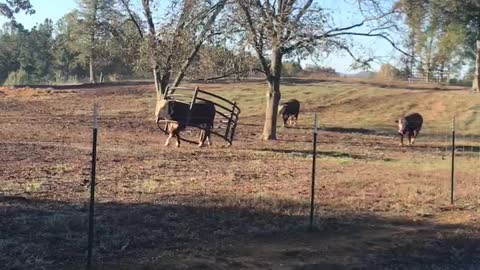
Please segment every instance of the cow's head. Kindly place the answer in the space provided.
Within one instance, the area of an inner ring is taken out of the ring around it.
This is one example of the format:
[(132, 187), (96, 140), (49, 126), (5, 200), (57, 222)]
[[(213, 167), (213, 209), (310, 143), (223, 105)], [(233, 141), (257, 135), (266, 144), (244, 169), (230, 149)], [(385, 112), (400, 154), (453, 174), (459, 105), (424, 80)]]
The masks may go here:
[(168, 115), (169, 115), (171, 106), (174, 101), (170, 99), (165, 97), (162, 97), (157, 99), (155, 113), (155, 123), (157, 123), (163, 118)]
[(405, 131), (406, 133), (408, 123), (405, 117), (400, 117), (399, 119), (395, 121), (398, 125), (398, 133), (401, 135), (405, 135)]

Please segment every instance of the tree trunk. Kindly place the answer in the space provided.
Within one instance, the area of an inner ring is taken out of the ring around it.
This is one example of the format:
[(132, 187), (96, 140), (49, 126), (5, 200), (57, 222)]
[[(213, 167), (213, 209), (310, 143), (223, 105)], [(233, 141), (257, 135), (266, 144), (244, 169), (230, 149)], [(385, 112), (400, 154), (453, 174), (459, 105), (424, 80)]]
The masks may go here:
[(281, 97), (280, 90), (280, 77), (273, 79), (273, 81), (269, 82), (269, 88), (271, 88), (267, 91), (266, 98), (266, 109), (265, 120), (262, 138), (264, 140), (276, 140), (276, 132), (277, 118), (279, 102)]
[(144, 14), (146, 18), (148, 27), (148, 36), (149, 56), (153, 74), (156, 94), (158, 99), (160, 99), (162, 93), (161, 86), (159, 82), (160, 77), (157, 56), (156, 47), (157, 43), (156, 38), (156, 31), (150, 7), (151, 2), (148, 0), (142, 0), (142, 5), (144, 10)]
[(160, 87), (159, 82), (158, 76), (158, 72), (156, 67), (153, 67), (152, 70), (155, 86), (156, 93), (157, 97), (157, 99), (160, 99), (161, 95)]
[(93, 65), (95, 55), (94, 54), (95, 43), (96, 25), (97, 18), (98, 4), (98, 0), (94, 0), (92, 3), (91, 17), (90, 26), (91, 27), (90, 32), (90, 38), (89, 59), (89, 67), (90, 83), (95, 83), (94, 64)]
[(479, 92), (480, 90), (479, 71), (480, 73), (480, 40), (478, 40), (476, 44), (477, 48), (476, 53), (476, 66), (473, 83), (472, 88), (473, 91), (475, 92)]
[(277, 118), (279, 102), (281, 97), (280, 88), (281, 75), (282, 67), (282, 52), (277, 48), (272, 50), (272, 62), (270, 67), (271, 73), (267, 78), (269, 86), (269, 90), (267, 91), (266, 108), (265, 120), (262, 138), (265, 140), (276, 140), (276, 132)]
[(89, 82), (91, 83), (95, 83), (95, 77), (93, 63), (92, 57), (93, 54), (90, 55), (89, 66), (89, 77), (90, 75)]

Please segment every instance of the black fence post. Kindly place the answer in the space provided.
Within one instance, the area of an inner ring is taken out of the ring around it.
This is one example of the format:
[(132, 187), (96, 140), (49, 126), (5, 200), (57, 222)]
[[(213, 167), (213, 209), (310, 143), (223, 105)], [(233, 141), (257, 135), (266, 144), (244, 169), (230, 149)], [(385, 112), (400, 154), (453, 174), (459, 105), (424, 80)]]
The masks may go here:
[(315, 113), (314, 119), (313, 140), (313, 150), (312, 155), (313, 153), (312, 164), (312, 171), (311, 192), (311, 196), (310, 211), (310, 215), (309, 230), (313, 232), (313, 225), (314, 211), (315, 189), (315, 185), (316, 165), (316, 156), (317, 150), (316, 152), (317, 136), (317, 113)]
[(97, 118), (98, 114), (97, 110), (97, 106), (98, 105), (94, 104), (93, 115), (93, 129), (92, 152), (91, 170), (90, 193), (89, 218), (88, 244), (87, 269), (91, 269), (92, 263), (93, 242), (94, 232), (94, 215), (95, 197), (96, 163), (96, 158), (97, 136)]
[(193, 107), (197, 99), (199, 88), (200, 87), (196, 87), (195, 89), (190, 103), (189, 110), (187, 117), (185, 126), (188, 126), (190, 122), (192, 115), (192, 113)]
[(455, 114), (453, 115), (452, 128), (452, 143), (451, 170), (451, 184), (450, 201), (453, 206), (454, 200), (454, 191), (455, 171), (455, 127)]

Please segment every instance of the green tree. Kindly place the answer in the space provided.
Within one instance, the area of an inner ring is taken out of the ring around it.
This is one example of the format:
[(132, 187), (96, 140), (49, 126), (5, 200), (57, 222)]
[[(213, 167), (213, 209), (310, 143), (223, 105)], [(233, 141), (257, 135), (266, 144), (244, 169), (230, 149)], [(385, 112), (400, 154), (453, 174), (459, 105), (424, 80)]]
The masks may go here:
[(458, 70), (460, 65), (467, 64), (474, 64), (476, 40), (480, 37), (480, 2), (473, 0), (400, 0), (396, 2), (400, 11), (405, 15), (405, 19), (409, 32), (409, 43), (414, 50), (409, 50), (410, 54), (418, 60), (417, 68), (423, 72), (426, 76), (435, 71), (439, 71), (443, 73), (445, 71)]
[(1, 62), (0, 67), (1, 81), (6, 80), (6, 75), (20, 70), (26, 74), (29, 82), (35, 83), (48, 81), (49, 77), (53, 70), (53, 57), (52, 53), (53, 41), (53, 25), (52, 21), (47, 19), (45, 22), (34, 27), (30, 31), (25, 29), (21, 24), (11, 23), (5, 25), (0, 36), (0, 58)]
[(15, 14), (18, 13), (23, 10), (24, 11), (28, 14), (33, 14), (36, 12), (35, 11), (29, 0), (8, 0), (4, 2), (0, 2), (0, 15), (6, 17), (10, 19), (13, 19)]
[(18, 29), (17, 25), (10, 23), (5, 24), (0, 32), (0, 84), (4, 82), (10, 72), (18, 70), (20, 68), (19, 57), (19, 51), (18, 47), (19, 41), (18, 42), (20, 31), (22, 31)]
[(86, 71), (84, 63), (80, 58), (81, 53), (81, 49), (78, 43), (80, 27), (78, 23), (79, 19), (78, 11), (74, 11), (64, 15), (57, 23), (56, 28), (56, 37), (53, 52), (54, 50), (55, 61), (56, 81), (68, 81), (73, 77), (78, 76), (82, 77), (86, 75)]

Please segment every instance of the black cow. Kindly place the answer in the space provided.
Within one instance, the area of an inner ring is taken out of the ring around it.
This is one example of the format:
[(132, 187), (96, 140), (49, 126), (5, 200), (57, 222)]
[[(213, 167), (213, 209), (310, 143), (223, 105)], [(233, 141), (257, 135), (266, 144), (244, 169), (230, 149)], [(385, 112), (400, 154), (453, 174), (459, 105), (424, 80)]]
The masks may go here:
[(283, 125), (282, 126), (286, 125), (288, 120), (290, 119), (289, 124), (289, 125), (296, 126), (300, 109), (300, 103), (297, 99), (292, 99), (285, 102), (281, 103), (279, 109), (279, 113), (282, 117), (283, 121)]
[(398, 133), (400, 136), (400, 141), (401, 139), (400, 145), (404, 146), (403, 145), (403, 140), (404, 136), (408, 136), (409, 144), (414, 144), (415, 140), (419, 133), (421, 129), (423, 122), (423, 117), (418, 113), (413, 113), (404, 117), (400, 117), (397, 121), (394, 122), (398, 123)]
[(198, 146), (202, 147), (207, 139), (209, 145), (211, 144), (210, 137), (214, 122), (215, 114), (215, 106), (212, 102), (204, 101), (198, 101), (193, 105), (191, 114), (189, 120), (189, 112), (190, 106), (189, 104), (173, 100), (167, 98), (163, 99), (157, 100), (155, 115), (156, 123), (163, 119), (172, 121), (167, 124), (167, 132), (169, 135), (164, 146), (168, 146), (171, 138), (176, 135), (177, 141), (176, 146), (180, 147), (180, 131), (184, 130), (187, 126), (194, 126), (202, 129)]

